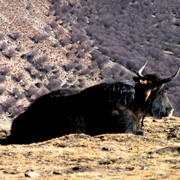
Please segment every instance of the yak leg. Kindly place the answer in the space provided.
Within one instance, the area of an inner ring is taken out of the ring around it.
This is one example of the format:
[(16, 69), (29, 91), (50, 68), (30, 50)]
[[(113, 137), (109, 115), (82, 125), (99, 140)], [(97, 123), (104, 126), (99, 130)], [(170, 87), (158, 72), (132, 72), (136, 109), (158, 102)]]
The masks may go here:
[(118, 132), (123, 133), (132, 133), (138, 135), (142, 135), (143, 137), (144, 133), (141, 129), (138, 128), (138, 124), (136, 116), (134, 116), (134, 115), (131, 111), (123, 109), (124, 110), (113, 110), (112, 113), (112, 117), (113, 121), (116, 121), (118, 129), (117, 130)]

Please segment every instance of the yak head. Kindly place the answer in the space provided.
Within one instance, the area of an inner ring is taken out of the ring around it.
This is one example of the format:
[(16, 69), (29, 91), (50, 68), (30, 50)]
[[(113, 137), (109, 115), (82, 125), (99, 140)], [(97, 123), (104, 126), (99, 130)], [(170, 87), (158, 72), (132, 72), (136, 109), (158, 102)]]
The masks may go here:
[(147, 61), (140, 70), (136, 73), (137, 75), (136, 77), (132, 77), (136, 84), (135, 87), (136, 97), (141, 100), (140, 101), (144, 103), (143, 105), (147, 107), (146, 108), (147, 113), (154, 117), (159, 118), (161, 118), (167, 116), (172, 115), (174, 109), (173, 108), (168, 98), (167, 93), (167, 89), (166, 84), (174, 79), (178, 76), (180, 69), (180, 67), (177, 71), (177, 72), (170, 77), (162, 79), (159, 75), (155, 74), (150, 74), (142, 75), (142, 72), (147, 63)]

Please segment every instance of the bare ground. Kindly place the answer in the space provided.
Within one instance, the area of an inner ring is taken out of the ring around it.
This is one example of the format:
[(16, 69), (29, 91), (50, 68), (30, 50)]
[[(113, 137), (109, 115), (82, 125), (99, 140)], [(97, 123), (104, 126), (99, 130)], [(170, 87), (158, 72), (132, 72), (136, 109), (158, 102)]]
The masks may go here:
[(29, 177), (31, 178), (44, 179), (91, 179), (95, 180), (106, 179), (134, 179), (179, 179), (180, 175), (180, 118), (170, 117), (162, 120), (158, 120), (147, 118), (145, 122), (145, 136), (143, 137), (130, 134), (105, 134), (94, 137), (83, 134), (74, 134), (68, 135), (47, 141), (28, 145), (14, 145), (0, 146), (0, 179), (25, 179)]

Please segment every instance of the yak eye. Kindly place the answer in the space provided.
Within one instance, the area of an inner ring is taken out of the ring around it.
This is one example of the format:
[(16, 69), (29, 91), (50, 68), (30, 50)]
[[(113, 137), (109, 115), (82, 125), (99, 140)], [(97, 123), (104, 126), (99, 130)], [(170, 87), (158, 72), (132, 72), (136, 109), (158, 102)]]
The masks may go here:
[(140, 79), (140, 83), (146, 85), (148, 82), (149, 81)]

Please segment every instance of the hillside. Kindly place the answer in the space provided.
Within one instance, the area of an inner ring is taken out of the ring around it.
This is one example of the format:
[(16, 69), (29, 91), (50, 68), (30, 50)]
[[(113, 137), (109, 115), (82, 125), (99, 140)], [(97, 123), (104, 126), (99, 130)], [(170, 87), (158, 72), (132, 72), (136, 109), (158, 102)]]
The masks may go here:
[[(136, 71), (148, 60), (144, 73), (157, 73), (163, 77), (167, 77), (174, 73), (180, 66), (180, 42), (179, 38), (180, 30), (179, 10), (180, 4), (179, 0), (120, 0), (100, 0), (96, 1), (90, 0), (33, 0), (29, 1), (19, 0), (0, 0), (0, 22), (1, 26), (0, 37), (0, 138), (7, 136), (13, 120), (21, 113), (38, 97), (59, 88), (85, 88), (103, 81), (118, 81), (124, 79), (131, 79)], [(44, 179), (70, 179), (74, 180), (87, 179), (107, 180), (132, 179), (166, 179), (177, 180), (180, 176), (179, 170), (180, 164), (180, 118), (175, 116), (180, 116), (180, 75), (169, 84), (168, 96), (175, 109), (174, 116), (161, 119), (145, 118), (144, 137), (128, 134), (104, 134), (93, 137), (83, 134), (71, 134), (44, 142), (25, 145), (14, 145), (0, 146), (0, 179), (25, 179), (29, 178)]]

